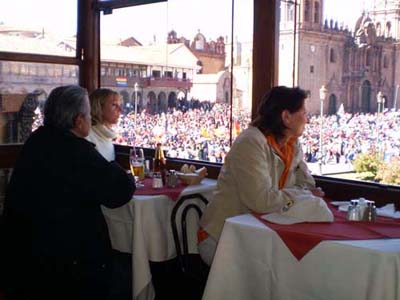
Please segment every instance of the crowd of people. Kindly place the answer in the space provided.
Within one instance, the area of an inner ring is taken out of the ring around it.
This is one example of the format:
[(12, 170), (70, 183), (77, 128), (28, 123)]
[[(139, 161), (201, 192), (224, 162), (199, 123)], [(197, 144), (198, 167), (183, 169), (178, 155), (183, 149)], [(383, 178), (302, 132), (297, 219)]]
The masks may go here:
[[(386, 110), (388, 111), (380, 114), (374, 113), (355, 113), (357, 114), (344, 113), (328, 116), (324, 116), (322, 122), (322, 159), (323, 163), (351, 163), (359, 153), (380, 153), (385, 161), (389, 161), (394, 156), (400, 156), (400, 116), (399, 112)], [(307, 162), (316, 162), (319, 158), (320, 125), (321, 121), (320, 117), (312, 116), (301, 139), (304, 149), (305, 157)]]
[[(114, 142), (125, 145), (135, 145), (147, 148), (154, 148), (157, 142), (161, 142), (169, 157), (209, 161), (223, 163), (226, 155), (229, 151), (231, 143), (238, 134), (247, 127), (250, 122), (250, 112), (243, 110), (234, 110), (232, 127), (230, 119), (230, 105), (221, 103), (216, 103), (205, 108), (201, 106), (184, 110), (178, 109), (172, 109), (165, 113), (152, 115), (145, 110), (135, 116), (133, 111), (121, 115), (115, 130), (118, 136)], [(394, 156), (400, 156), (400, 116), (399, 112), (388, 110), (381, 114), (373, 113), (343, 113), (322, 117), (322, 160), (324, 164), (335, 163), (351, 163), (359, 153), (365, 153), (379, 151), (387, 161)], [(306, 161), (310, 163), (318, 161), (320, 156), (319, 145), (321, 122), (320, 115), (315, 116), (309, 116), (309, 121), (301, 138)], [(40, 113), (37, 111), (34, 129), (41, 123)]]

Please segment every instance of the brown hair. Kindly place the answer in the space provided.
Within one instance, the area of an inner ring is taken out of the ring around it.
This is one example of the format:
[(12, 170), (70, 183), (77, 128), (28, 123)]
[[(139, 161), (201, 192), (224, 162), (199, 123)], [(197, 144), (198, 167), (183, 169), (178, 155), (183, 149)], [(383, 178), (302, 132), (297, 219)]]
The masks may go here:
[(302, 107), (307, 96), (306, 92), (298, 87), (291, 88), (283, 86), (278, 86), (272, 88), (269, 92), (264, 95), (260, 104), (255, 118), (251, 123), (251, 125), (257, 127), (265, 134), (271, 134), (278, 138), (282, 137), (286, 128), (281, 117), (283, 111), (287, 110), (292, 113), (299, 111)]

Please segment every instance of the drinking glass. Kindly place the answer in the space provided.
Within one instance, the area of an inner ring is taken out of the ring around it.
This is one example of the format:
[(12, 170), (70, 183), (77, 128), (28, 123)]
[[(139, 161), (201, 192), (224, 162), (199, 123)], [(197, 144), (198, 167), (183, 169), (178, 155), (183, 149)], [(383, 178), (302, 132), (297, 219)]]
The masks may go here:
[(145, 177), (144, 167), (144, 156), (143, 149), (135, 147), (133, 147), (130, 151), (129, 159), (132, 175), (138, 178), (138, 183), (142, 183)]

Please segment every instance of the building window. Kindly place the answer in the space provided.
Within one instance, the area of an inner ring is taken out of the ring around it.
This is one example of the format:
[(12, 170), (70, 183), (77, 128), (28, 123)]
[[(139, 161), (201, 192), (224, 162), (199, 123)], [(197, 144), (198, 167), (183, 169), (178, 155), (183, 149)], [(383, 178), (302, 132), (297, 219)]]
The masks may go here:
[(165, 77), (168, 78), (172, 78), (173, 76), (173, 75), (172, 71), (165, 71), (164, 74)]
[(314, 5), (314, 23), (319, 23), (320, 21), (320, 6), (319, 2), (315, 2)]
[(336, 61), (336, 54), (334, 49), (332, 47), (330, 50), (330, 61), (331, 63), (335, 63)]
[(387, 55), (384, 55), (383, 60), (383, 66), (384, 68), (388, 68), (388, 59)]
[(381, 36), (382, 35), (381, 30), (381, 24), (379, 21), (376, 25), (376, 30), (377, 36)]
[(156, 78), (160, 78), (161, 76), (161, 72), (158, 70), (153, 70), (152, 73), (152, 77)]
[(372, 66), (373, 55), (372, 50), (373, 49), (367, 49), (366, 56), (366, 66)]
[(294, 21), (294, 4), (292, 3), (288, 3), (287, 6), (287, 20), (290, 21)]
[(312, 64), (310, 67), (310, 73), (314, 73), (314, 67)]
[(306, 0), (305, 3), (304, 16), (304, 20), (305, 22), (309, 22), (310, 20), (310, 13), (311, 9), (310, 0)]

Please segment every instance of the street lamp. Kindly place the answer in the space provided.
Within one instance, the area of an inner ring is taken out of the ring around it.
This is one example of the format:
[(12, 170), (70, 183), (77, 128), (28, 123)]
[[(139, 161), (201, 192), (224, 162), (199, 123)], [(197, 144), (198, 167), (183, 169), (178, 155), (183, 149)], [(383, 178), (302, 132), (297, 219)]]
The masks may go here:
[(138, 84), (139, 83), (135, 82), (134, 87), (134, 92), (135, 96), (134, 103), (134, 119), (135, 129), (136, 131), (137, 119), (137, 104), (138, 98), (137, 100), (138, 96)]
[(380, 90), (377, 94), (377, 99), (378, 109), (376, 121), (377, 142), (378, 154), (379, 158), (381, 158), (381, 150), (382, 150), (380, 137), (379, 136), (380, 132), (381, 116), (382, 113), (384, 109), (385, 97), (384, 97), (382, 92)]
[(378, 111), (378, 114), (383, 112), (384, 105), (385, 99), (381, 91), (380, 90), (377, 94)]
[(399, 87), (399, 85), (396, 86), (396, 87), (394, 99), (393, 110), (396, 111), (397, 109), (397, 99)]
[(322, 149), (323, 131), (323, 111), (324, 101), (326, 98), (328, 91), (324, 85), (322, 85), (319, 91), (320, 101), (320, 123), (319, 150), (319, 175), (322, 175), (322, 163), (323, 153)]

